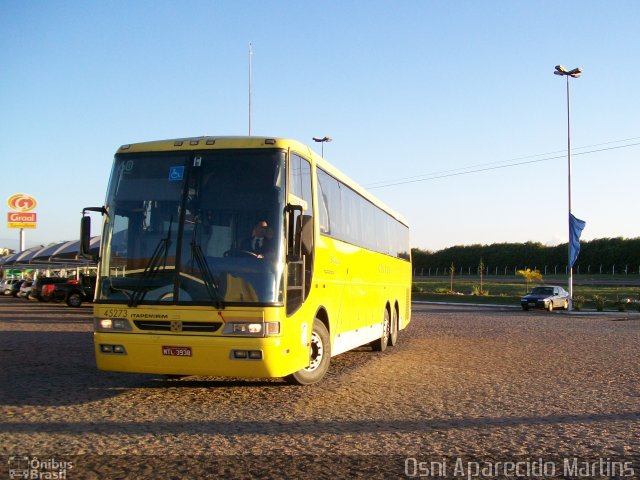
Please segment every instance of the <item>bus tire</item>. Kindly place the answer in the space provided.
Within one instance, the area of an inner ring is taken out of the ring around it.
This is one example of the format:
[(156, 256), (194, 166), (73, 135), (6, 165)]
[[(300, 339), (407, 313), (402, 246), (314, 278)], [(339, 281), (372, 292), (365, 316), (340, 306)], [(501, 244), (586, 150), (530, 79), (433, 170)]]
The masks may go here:
[(374, 351), (385, 351), (389, 342), (390, 332), (390, 319), (389, 310), (385, 307), (384, 314), (382, 334), (381, 338), (376, 340), (371, 343), (371, 345)]
[(329, 334), (324, 324), (317, 317), (313, 323), (311, 339), (309, 365), (286, 377), (286, 380), (290, 383), (300, 385), (309, 385), (319, 382), (324, 376), (328, 370), (330, 362), (331, 352), (330, 339)]
[(397, 345), (398, 342), (399, 332), (398, 311), (394, 308), (393, 310), (391, 322), (390, 327), (390, 332), (389, 336), (388, 345), (392, 347)]

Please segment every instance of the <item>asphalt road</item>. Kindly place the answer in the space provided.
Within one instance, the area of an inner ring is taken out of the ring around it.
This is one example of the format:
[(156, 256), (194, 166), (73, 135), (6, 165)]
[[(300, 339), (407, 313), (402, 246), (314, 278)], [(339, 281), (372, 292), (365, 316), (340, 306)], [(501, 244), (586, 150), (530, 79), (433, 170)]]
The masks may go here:
[(378, 354), (365, 347), (334, 357), (329, 374), (322, 383), (308, 387), (290, 386), (276, 379), (252, 381), (197, 377), (166, 379), (159, 376), (98, 372), (93, 359), (90, 306), (78, 309), (0, 297), (0, 430), (1, 478), (17, 478), (25, 469), (49, 478), (112, 478), (512, 478), (498, 462), (518, 462), (534, 479), (539, 468), (559, 478), (615, 478), (640, 478), (640, 318), (639, 314), (584, 315), (456, 306), (414, 305), (413, 320), (397, 347)]

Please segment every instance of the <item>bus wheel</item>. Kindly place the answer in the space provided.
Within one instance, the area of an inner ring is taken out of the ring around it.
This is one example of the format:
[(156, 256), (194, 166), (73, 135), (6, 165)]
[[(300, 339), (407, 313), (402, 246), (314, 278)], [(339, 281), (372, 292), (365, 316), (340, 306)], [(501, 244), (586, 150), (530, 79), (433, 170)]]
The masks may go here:
[(388, 309), (385, 308), (384, 312), (383, 329), (381, 338), (372, 342), (371, 345), (374, 351), (379, 351), (381, 352), (385, 350), (389, 342), (390, 330), (390, 317)]
[(316, 318), (313, 324), (311, 339), (309, 365), (306, 367), (286, 377), (287, 382), (299, 385), (308, 385), (316, 383), (322, 379), (329, 368), (331, 353), (330, 341), (329, 334), (325, 326), (320, 320)]
[(397, 345), (398, 341), (399, 332), (398, 315), (397, 311), (394, 307), (390, 327), (390, 333), (388, 343), (389, 346), (393, 346)]

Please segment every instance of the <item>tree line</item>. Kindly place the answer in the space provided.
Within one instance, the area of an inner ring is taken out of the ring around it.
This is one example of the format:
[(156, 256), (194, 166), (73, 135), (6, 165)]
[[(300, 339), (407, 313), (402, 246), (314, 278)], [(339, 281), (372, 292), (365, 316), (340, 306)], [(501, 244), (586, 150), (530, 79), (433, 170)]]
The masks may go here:
[[(509, 273), (513, 274), (515, 268), (521, 269), (526, 267), (541, 270), (547, 267), (552, 274), (556, 267), (564, 273), (568, 262), (568, 243), (552, 246), (546, 246), (538, 242), (527, 242), (525, 243), (496, 243), (489, 245), (481, 245), (455, 246), (433, 252), (416, 248), (412, 249), (413, 270), (417, 274), (435, 274), (436, 270), (441, 274), (447, 274), (453, 264), (456, 269), (463, 269), (465, 274), (469, 268), (475, 275), (481, 262), (491, 275), (497, 267), (499, 274)], [(614, 238), (604, 238), (581, 242), (581, 249), (573, 271), (580, 269), (580, 273), (613, 273), (636, 273), (640, 273), (640, 237), (628, 239), (618, 237)]]

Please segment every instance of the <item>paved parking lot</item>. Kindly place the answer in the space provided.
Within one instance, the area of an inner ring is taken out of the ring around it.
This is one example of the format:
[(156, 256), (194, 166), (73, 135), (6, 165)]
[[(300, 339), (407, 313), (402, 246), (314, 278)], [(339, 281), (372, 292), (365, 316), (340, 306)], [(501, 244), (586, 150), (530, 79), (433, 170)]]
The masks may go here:
[[(98, 372), (93, 359), (90, 306), (78, 309), (0, 297), (0, 452), (8, 472), (0, 472), (2, 479), (24, 467), (43, 472), (64, 471), (67, 478), (351, 478), (365, 475), (374, 478), (467, 478), (477, 462), (493, 469), (473, 478), (498, 478), (496, 462), (522, 462), (535, 472), (536, 464), (558, 467), (552, 472), (570, 478), (594, 478), (594, 473), (622, 473), (621, 478), (640, 475), (640, 368), (639, 363), (640, 321), (638, 314), (588, 315), (414, 304), (413, 322), (396, 347), (381, 354), (364, 348), (335, 357), (328, 377), (320, 384), (308, 387), (290, 386), (278, 380), (250, 381), (209, 378), (164, 379), (158, 376)], [(561, 467), (568, 458), (569, 476)]]

